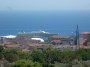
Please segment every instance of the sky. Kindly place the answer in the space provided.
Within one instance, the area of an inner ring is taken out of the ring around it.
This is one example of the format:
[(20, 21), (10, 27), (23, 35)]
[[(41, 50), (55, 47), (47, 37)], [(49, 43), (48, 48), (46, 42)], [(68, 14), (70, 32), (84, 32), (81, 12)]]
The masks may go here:
[(29, 11), (31, 11), (29, 10), (34, 11), (43, 11), (41, 10), (45, 11), (46, 9), (46, 11), (51, 10), (90, 10), (90, 0), (0, 0), (0, 11), (4, 10), (5, 11), (9, 10), (12, 11), (20, 11), (18, 10), (22, 11), (26, 11), (24, 10)]

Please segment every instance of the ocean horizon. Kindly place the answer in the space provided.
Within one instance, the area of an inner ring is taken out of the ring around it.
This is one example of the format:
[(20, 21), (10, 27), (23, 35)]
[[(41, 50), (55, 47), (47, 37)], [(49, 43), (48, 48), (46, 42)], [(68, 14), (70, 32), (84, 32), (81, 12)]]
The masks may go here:
[(27, 11), (29, 12), (23, 11), (24, 12), (16, 11), (8, 12), (4, 11), (0, 11), (0, 36), (5, 35), (16, 35), (20, 32), (27, 32), (36, 31), (43, 30), (47, 32), (55, 33), (59, 33), (60, 35), (65, 36), (75, 35), (76, 27), (78, 24), (80, 32), (86, 32), (86, 31), (90, 32), (90, 13), (89, 11), (77, 12), (79, 11), (74, 12), (76, 11), (66, 11), (62, 12), (64, 11), (58, 12), (60, 11), (56, 12), (42, 12), (44, 11), (40, 12), (39, 11), (37, 12), (31, 12)]

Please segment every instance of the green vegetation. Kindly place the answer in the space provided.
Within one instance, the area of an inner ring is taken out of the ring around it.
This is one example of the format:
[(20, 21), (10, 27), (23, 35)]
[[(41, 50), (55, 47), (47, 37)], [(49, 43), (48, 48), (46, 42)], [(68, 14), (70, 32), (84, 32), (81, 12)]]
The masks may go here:
[(17, 61), (12, 63), (12, 67), (42, 67), (40, 63), (36, 62), (33, 62), (29, 60), (19, 60)]
[(90, 38), (86, 40), (86, 42), (90, 42)]
[(46, 48), (48, 49), (42, 50), (36, 49), (30, 52), (31, 51), (25, 52), (24, 52), (20, 49), (16, 48), (8, 49), (4, 49), (1, 45), (0, 48), (0, 65), (3, 65), (5, 67), (6, 64), (6, 67), (88, 67), (90, 66), (89, 62), (90, 64), (90, 49), (79, 49), (75, 51), (69, 50), (60, 51), (51, 47)]
[(44, 42), (49, 44), (53, 41), (51, 40), (45, 40), (46, 41)]

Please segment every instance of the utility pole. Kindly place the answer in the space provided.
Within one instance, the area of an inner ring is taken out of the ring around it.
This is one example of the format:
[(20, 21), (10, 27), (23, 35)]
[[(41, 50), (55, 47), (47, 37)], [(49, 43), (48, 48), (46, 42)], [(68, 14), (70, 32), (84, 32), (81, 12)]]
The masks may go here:
[(77, 24), (76, 33), (76, 49), (79, 49), (80, 47), (79, 35), (79, 28)]

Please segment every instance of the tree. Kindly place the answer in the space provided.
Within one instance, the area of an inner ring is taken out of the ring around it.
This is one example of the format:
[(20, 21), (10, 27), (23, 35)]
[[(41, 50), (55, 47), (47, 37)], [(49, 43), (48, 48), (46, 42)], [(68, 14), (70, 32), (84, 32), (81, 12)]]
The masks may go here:
[(4, 49), (3, 46), (0, 45), (0, 53), (2, 53)]
[(80, 49), (76, 51), (76, 55), (82, 58), (80, 59), (82, 60), (90, 60), (90, 49)]
[(29, 52), (20, 52), (19, 57), (21, 58), (19, 59), (23, 59), (30, 60), (31, 58), (31, 53)]
[(32, 51), (31, 56), (33, 61), (36, 61), (42, 63), (44, 62), (44, 57), (45, 57), (43, 52), (40, 50), (35, 49), (35, 50)]
[(2, 45), (0, 45), (0, 61), (3, 57), (4, 59), (4, 57), (3, 53), (4, 49)]
[(59, 60), (60, 58), (61, 62), (65, 63), (69, 63), (73, 61), (75, 58), (76, 60), (76, 56), (74, 51), (69, 50), (65, 50), (61, 52)]
[(47, 49), (43, 51), (45, 55), (45, 59), (46, 63), (55, 63), (53, 62), (58, 61), (59, 56), (60, 52), (58, 50), (51, 47), (48, 47)]
[(4, 57), (7, 61), (11, 62), (19, 60), (19, 56), (20, 50), (19, 50), (15, 48), (11, 49), (5, 49), (3, 55), (4, 53)]
[(42, 67), (40, 63), (36, 62), (33, 62), (29, 60), (20, 60), (12, 63), (12, 67)]

